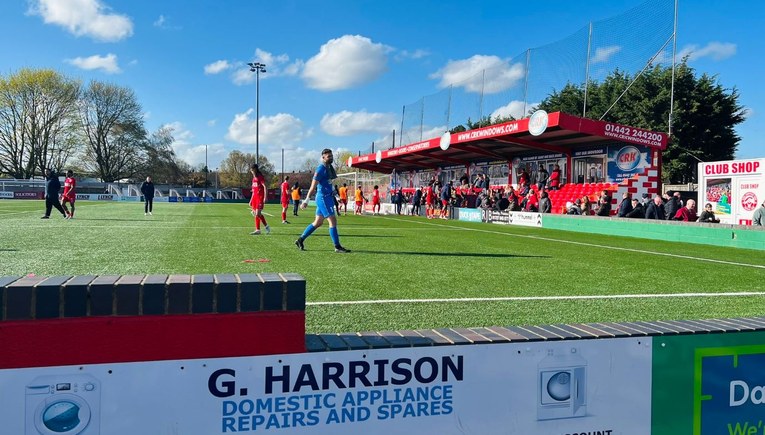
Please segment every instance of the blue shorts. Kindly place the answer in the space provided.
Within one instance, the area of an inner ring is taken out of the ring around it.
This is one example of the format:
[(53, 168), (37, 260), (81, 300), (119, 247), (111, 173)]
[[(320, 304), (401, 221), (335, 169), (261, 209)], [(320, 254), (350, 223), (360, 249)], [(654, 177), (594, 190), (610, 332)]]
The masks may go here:
[(332, 195), (326, 196), (317, 196), (316, 203), (316, 215), (320, 215), (325, 218), (335, 215), (335, 206), (334, 201)]

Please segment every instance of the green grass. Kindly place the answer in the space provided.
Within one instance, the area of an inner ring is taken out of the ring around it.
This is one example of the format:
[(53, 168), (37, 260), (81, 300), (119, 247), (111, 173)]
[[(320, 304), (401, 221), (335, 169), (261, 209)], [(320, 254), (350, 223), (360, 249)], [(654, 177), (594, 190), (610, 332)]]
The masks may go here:
[[(288, 214), (291, 225), (281, 225), (278, 205), (267, 205), (265, 212), (274, 232), (270, 235), (249, 236), (253, 223), (246, 204), (155, 204), (155, 216), (143, 216), (143, 204), (79, 202), (76, 220), (66, 221), (55, 212), (49, 221), (39, 219), (44, 207), (43, 202), (0, 200), (0, 275), (151, 274), (185, 274), (295, 272), (306, 277), (308, 290), (307, 331), (326, 332), (614, 321), (751, 316), (765, 314), (765, 252), (530, 228), (392, 216), (339, 217), (341, 243), (354, 251), (349, 255), (335, 254), (325, 225), (306, 241), (307, 252), (299, 252), (292, 243), (313, 218), (313, 210), (302, 211), (297, 219)], [(310, 305), (315, 302), (555, 296), (706, 293), (762, 291), (764, 296), (679, 297), (612, 299), (409, 302), (350, 305)], [(700, 259), (722, 260), (730, 263), (714, 263)], [(269, 261), (244, 263), (244, 259)]]

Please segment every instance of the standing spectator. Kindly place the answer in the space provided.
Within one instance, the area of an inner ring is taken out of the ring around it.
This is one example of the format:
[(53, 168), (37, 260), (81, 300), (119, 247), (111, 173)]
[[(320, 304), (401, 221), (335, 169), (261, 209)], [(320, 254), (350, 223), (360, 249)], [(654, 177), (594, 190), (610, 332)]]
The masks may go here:
[(152, 215), (153, 205), (153, 201), (155, 193), (155, 188), (151, 176), (147, 176), (145, 181), (140, 185), (140, 190), (144, 197), (145, 205), (145, 215)]
[(321, 226), (326, 219), (329, 223), (329, 234), (333, 244), (335, 253), (349, 253), (351, 251), (343, 247), (340, 243), (333, 198), (334, 196), (330, 182), (337, 177), (335, 169), (332, 165), (333, 161), (332, 149), (324, 149), (321, 154), (322, 158), (322, 163), (317, 168), (314, 174), (313, 179), (305, 200), (301, 206), (302, 208), (306, 209), (311, 194), (316, 190), (316, 214), (314, 222), (308, 225), (300, 237), (294, 243), (301, 251), (304, 250), (304, 242), (315, 230)]
[(630, 218), (638, 218), (640, 219), (645, 218), (645, 210), (643, 206), (637, 198), (632, 198), (632, 210), (625, 215), (625, 217)]
[(617, 217), (625, 217), (633, 210), (632, 202), (630, 198), (630, 194), (627, 192), (623, 192), (623, 198), (618, 208), (618, 212)]
[(296, 181), (291, 190), (291, 196), (293, 204), (293, 215), (298, 216), (299, 205), (301, 197), (299, 183)]
[(421, 187), (416, 189), (412, 197), (412, 206), (411, 214), (417, 216), (421, 215), (420, 214), (420, 208), (422, 200), (422, 189)]
[(68, 217), (61, 205), (59, 199), (59, 191), (62, 186), (56, 173), (49, 168), (45, 168), (45, 175), (46, 179), (45, 186), (45, 198), (46, 206), (45, 215), (40, 218), (43, 219), (49, 219), (53, 206), (61, 213), (64, 218)]
[(537, 174), (537, 187), (539, 191), (544, 190), (547, 184), (549, 177), (549, 172), (545, 169), (544, 165), (540, 164)]
[(550, 213), (552, 208), (552, 205), (547, 192), (543, 190), (540, 194), (539, 207), (539, 212), (542, 213)]
[(398, 192), (395, 197), (396, 214), (401, 215), (402, 207), (402, 206), (404, 202), (404, 195), (403, 188), (399, 188)]
[(647, 211), (647, 208), (650, 202), (652, 201), (650, 195), (647, 193), (643, 193), (642, 196), (642, 204), (645, 212), (646, 209)]
[(519, 176), (518, 187), (518, 191), (519, 189), (524, 196), (526, 193), (525, 189), (527, 189), (530, 185), (530, 176), (528, 172), (525, 168), (523, 168)]
[(252, 190), (252, 194), (250, 202), (251, 207), (254, 218), (255, 230), (249, 234), (252, 235), (261, 235), (260, 226), (262, 222), (265, 226), (265, 230), (266, 234), (270, 234), (270, 228), (262, 212), (265, 203), (266, 195), (266, 182), (264, 177), (257, 164), (252, 164), (250, 171), (253, 177), (251, 186)]
[(765, 225), (765, 202), (764, 200), (760, 207), (756, 209), (753, 215), (753, 219), (752, 222), (754, 226), (761, 226)]
[(691, 199), (687, 201), (687, 205), (679, 209), (673, 219), (687, 222), (695, 222), (698, 218), (696, 212), (695, 201)]
[(358, 185), (355, 191), (355, 209), (354, 214), (358, 215), (362, 215), (362, 207), (363, 203), (367, 202), (367, 201), (363, 194), (362, 187), (361, 185)]
[[(66, 213), (67, 217), (70, 219), (74, 219), (75, 205), (76, 195), (75, 191), (76, 185), (76, 181), (73, 175), (73, 171), (68, 170), (66, 176), (64, 184), (64, 190), (61, 199), (62, 207)], [(68, 202), (71, 206), (71, 213), (67, 208), (66, 203)]]
[(448, 214), (451, 201), (451, 195), (452, 185), (451, 181), (443, 186), (440, 193), (440, 197), (442, 206), (440, 217), (442, 219), (448, 219)]
[(460, 182), (460, 186), (463, 186), (469, 184), (469, 176), (466, 174), (468, 173), (463, 173), (459, 180)]
[(553, 170), (548, 179), (549, 190), (558, 190), (560, 186), (561, 178), (561, 172), (559, 164), (555, 164)]
[(714, 214), (712, 204), (710, 203), (706, 203), (704, 211), (700, 214), (699, 222), (710, 223), (718, 223), (721, 221), (716, 218)]
[(675, 192), (675, 195), (670, 195), (668, 191), (664, 196), (665, 202), (664, 206), (664, 210), (665, 218), (668, 220), (674, 219), (678, 210), (681, 208), (680, 201), (680, 197), (679, 192)]
[(665, 220), (664, 210), (662, 198), (658, 193), (654, 198), (652, 202), (649, 203), (645, 211), (645, 218), (648, 219), (661, 220)]
[(601, 195), (598, 201), (597, 212), (596, 214), (599, 216), (603, 216), (607, 217), (610, 216), (611, 209), (612, 207), (611, 203), (612, 199), (610, 195), (608, 190), (603, 190)]
[(290, 196), (290, 191), (289, 193), (290, 188), (288, 180), (289, 180), (289, 176), (285, 176), (280, 188), (281, 192), (280, 199), (282, 210), (281, 217), (282, 215), (282, 224), (289, 224), (286, 218), (286, 212), (288, 208), (289, 204)]

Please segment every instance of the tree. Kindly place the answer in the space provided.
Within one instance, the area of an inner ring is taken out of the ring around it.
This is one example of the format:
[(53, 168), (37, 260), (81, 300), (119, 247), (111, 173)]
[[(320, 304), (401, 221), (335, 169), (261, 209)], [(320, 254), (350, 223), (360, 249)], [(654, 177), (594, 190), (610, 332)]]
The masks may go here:
[[(250, 172), (251, 165), (255, 161), (256, 155), (249, 153), (243, 153), (238, 150), (234, 150), (221, 162), (220, 171), (220, 185), (228, 187), (237, 187), (241, 188), (250, 186), (252, 178)], [(263, 155), (259, 155), (259, 169), (262, 172), (268, 183), (277, 185), (280, 181), (276, 175), (273, 164)]]
[(144, 125), (141, 107), (131, 89), (96, 81), (92, 81), (84, 92), (80, 106), (80, 116), (87, 143), (84, 161), (102, 181), (109, 182), (125, 178), (132, 178), (138, 175), (146, 158), (146, 143), (147, 135)]
[(76, 150), (79, 142), (75, 111), (80, 89), (79, 83), (51, 70), (41, 70), (23, 69), (7, 78), (0, 77), (0, 173), (6, 173), (16, 178), (27, 178), (43, 173), (44, 168), (63, 169), (67, 161)]
[[(156, 182), (171, 184), (185, 184), (184, 181), (186, 174), (182, 169), (180, 162), (171, 146), (174, 141), (172, 128), (167, 126), (162, 126), (148, 138), (145, 148), (146, 158), (141, 169), (142, 174), (151, 175)], [(144, 177), (140, 175), (139, 179)]]
[[(734, 157), (740, 138), (735, 132), (735, 126), (744, 121), (743, 108), (739, 102), (739, 92), (735, 89), (725, 89), (718, 82), (716, 77), (703, 74), (698, 77), (685, 58), (675, 69), (675, 106), (672, 133), (667, 149), (663, 152), (662, 181), (672, 183), (686, 183), (696, 181), (695, 171), (698, 161), (728, 160)], [(645, 71), (613, 108), (609, 109), (634, 78), (618, 70), (609, 75), (602, 83), (591, 82), (588, 87), (587, 115), (598, 120), (606, 112), (605, 120), (657, 131), (667, 131), (670, 105), (672, 67), (654, 66)], [(582, 110), (584, 93), (581, 87), (569, 83), (560, 91), (553, 93), (539, 104), (538, 109), (576, 113)]]
[[(354, 153), (350, 151), (342, 151), (344, 152), (339, 152), (337, 156), (335, 156), (335, 163), (337, 167), (337, 173), (352, 171), (353, 169), (348, 166), (348, 160), (354, 156)], [(312, 171), (316, 169), (312, 168)]]

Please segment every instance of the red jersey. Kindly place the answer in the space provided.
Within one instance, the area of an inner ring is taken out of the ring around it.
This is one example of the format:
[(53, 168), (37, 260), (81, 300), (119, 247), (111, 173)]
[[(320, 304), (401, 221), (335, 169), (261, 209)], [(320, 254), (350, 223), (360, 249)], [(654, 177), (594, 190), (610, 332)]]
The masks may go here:
[(375, 189), (372, 194), (372, 200), (373, 204), (379, 204), (380, 202), (380, 197), (379, 190)]
[(426, 201), (431, 202), (432, 202), (433, 198), (434, 195), (432, 186), (428, 186), (426, 189)]
[(281, 185), (281, 200), (284, 204), (284, 202), (289, 202), (290, 196), (290, 187), (288, 182), (284, 181)]
[(265, 179), (263, 175), (253, 177), (252, 182), (252, 200), (260, 202), (265, 202)]
[(76, 180), (72, 177), (67, 177), (65, 180), (64, 185), (63, 197), (73, 197), (75, 194)]

